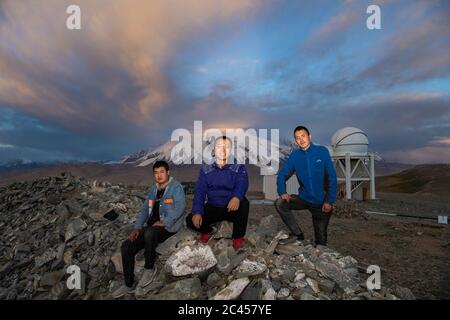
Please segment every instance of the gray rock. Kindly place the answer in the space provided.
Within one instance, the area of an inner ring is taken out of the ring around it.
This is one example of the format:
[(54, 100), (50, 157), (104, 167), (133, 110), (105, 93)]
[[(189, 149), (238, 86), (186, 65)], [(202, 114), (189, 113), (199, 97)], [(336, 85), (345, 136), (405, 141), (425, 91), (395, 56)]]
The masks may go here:
[(27, 244), (19, 244), (15, 246), (14, 255), (15, 256), (20, 253), (29, 253), (31, 251), (31, 247)]
[(337, 260), (338, 265), (343, 269), (352, 268), (350, 267), (355, 267), (357, 264), (357, 260), (350, 256), (346, 256)]
[(225, 273), (229, 270), (231, 263), (231, 261), (229, 257), (228, 256), (228, 251), (229, 250), (225, 249), (217, 256), (217, 268), (220, 272)]
[(310, 293), (305, 292), (303, 293), (302, 293), (299, 300), (319, 300), (318, 298), (310, 294)]
[(250, 283), (241, 294), (240, 299), (245, 300), (257, 300), (261, 298), (262, 294), (261, 295), (262, 288), (262, 284), (260, 280), (261, 279), (255, 279), (250, 282)]
[(94, 244), (94, 234), (91, 232), (89, 232), (88, 237), (88, 245), (91, 246)]
[(36, 267), (40, 267), (55, 259), (57, 255), (57, 251), (52, 248), (46, 251), (41, 255), (35, 258), (35, 263)]
[(310, 278), (306, 278), (306, 281), (311, 289), (315, 292), (313, 293), (319, 293), (320, 291), (318, 284), (316, 280)]
[(222, 251), (218, 256), (218, 259), (217, 270), (221, 273), (225, 275), (229, 275), (244, 259), (246, 259), (249, 254), (248, 252), (244, 252), (236, 253), (233, 248), (226, 248), (228, 249)]
[(404, 287), (398, 286), (400, 285), (396, 285), (392, 288), (392, 293), (400, 299), (403, 300), (416, 300), (416, 298), (410, 289)]
[(76, 218), (80, 217), (82, 214), (82, 209), (81, 205), (77, 202), (73, 201), (70, 201), (66, 203), (67, 208), (70, 213), (71, 217)]
[(279, 231), (276, 236), (272, 239), (270, 243), (264, 251), (266, 254), (271, 255), (275, 250), (277, 246), (279, 241), (282, 239), (287, 239), (289, 236), (283, 231)]
[(349, 277), (354, 278), (358, 276), (359, 272), (357, 268), (348, 268), (343, 270)]
[(59, 245), (56, 251), (55, 259), (52, 265), (51, 269), (55, 269), (60, 268), (64, 265), (64, 257), (65, 243), (63, 243)]
[(213, 272), (208, 277), (206, 281), (208, 285), (208, 286), (213, 287), (218, 287), (224, 284), (225, 283), (223, 278), (218, 275), (217, 273)]
[(237, 299), (249, 283), (251, 281), (246, 277), (244, 278), (240, 278), (232, 281), (227, 287), (220, 291), (214, 296), (212, 300), (232, 300)]
[(47, 197), (47, 202), (52, 205), (58, 205), (62, 200), (61, 196), (52, 194)]
[(278, 223), (277, 220), (274, 215), (269, 215), (261, 220), (257, 230), (257, 233), (264, 237), (265, 236), (272, 237), (279, 231), (277, 227)]
[(216, 239), (223, 239), (221, 238), (231, 239), (232, 235), (233, 228), (232, 223), (231, 223), (227, 221), (222, 221), (219, 226), (218, 229), (213, 238)]
[(333, 292), (335, 285), (335, 283), (331, 280), (322, 278), (318, 278), (320, 279), (317, 279), (319, 289), (325, 292), (325, 293), (330, 294)]
[(275, 300), (276, 298), (277, 293), (276, 292), (272, 286), (271, 282), (267, 280), (263, 279), (261, 283), (262, 283), (261, 297), (259, 298), (262, 300)]
[(254, 231), (251, 230), (247, 232), (246, 238), (248, 242), (251, 245), (257, 248), (258, 249), (264, 249), (266, 246), (266, 244), (262, 235)]
[(303, 247), (296, 245), (289, 244), (285, 245), (278, 245), (275, 250), (275, 252), (281, 255), (292, 256), (297, 256), (303, 253)]
[(209, 246), (188, 246), (184, 247), (175, 253), (167, 260), (166, 265), (168, 271), (174, 276), (183, 276), (201, 273), (212, 268), (217, 264), (217, 260), (214, 254)]
[(121, 253), (120, 251), (116, 251), (110, 258), (110, 259), (114, 266), (117, 273), (123, 273), (123, 270)]
[(289, 296), (290, 292), (291, 291), (287, 288), (282, 288), (278, 291), (276, 299), (277, 298), (278, 299), (285, 299)]
[(87, 224), (81, 219), (79, 218), (75, 218), (67, 225), (65, 235), (65, 242), (69, 241), (79, 235), (83, 230), (87, 228)]
[(65, 284), (66, 283), (60, 282), (59, 282), (52, 287), (50, 292), (49, 295), (49, 299), (52, 300), (62, 300), (66, 298), (70, 293), (70, 291)]
[(289, 267), (283, 272), (282, 277), (284, 279), (288, 282), (290, 282), (294, 281), (296, 274), (297, 269), (290, 267)]
[(253, 276), (258, 275), (266, 271), (267, 267), (265, 264), (246, 259), (241, 262), (241, 263), (236, 270), (236, 276), (237, 278)]
[(163, 255), (170, 255), (183, 247), (189, 245), (193, 245), (196, 241), (196, 237), (193, 232), (186, 229), (183, 229), (165, 241), (159, 244), (156, 249), (156, 253)]
[(49, 272), (43, 275), (41, 279), (40, 280), (40, 286), (45, 287), (52, 287), (60, 281), (63, 277), (65, 273), (63, 272), (65, 271), (55, 271), (53, 272)]
[(193, 277), (195, 278), (190, 278), (171, 283), (163, 288), (157, 295), (149, 295), (146, 299), (153, 300), (193, 300), (198, 299), (201, 295), (202, 290), (200, 281), (198, 277)]
[(65, 204), (61, 203), (55, 208), (55, 213), (64, 220), (69, 218), (70, 217), (70, 213), (67, 208)]
[(231, 242), (229, 240), (222, 238), (223, 239), (219, 239), (213, 247), (213, 251), (218, 254), (223, 251), (230, 247)]
[(354, 292), (359, 286), (357, 282), (355, 281), (343, 271), (335, 265), (331, 263), (320, 261), (316, 266), (317, 271), (318, 271), (338, 284), (339, 287), (344, 290), (344, 292), (348, 294)]
[(272, 280), (271, 282), (272, 288), (276, 291), (280, 290), (282, 285), (282, 283), (281, 282), (276, 280)]

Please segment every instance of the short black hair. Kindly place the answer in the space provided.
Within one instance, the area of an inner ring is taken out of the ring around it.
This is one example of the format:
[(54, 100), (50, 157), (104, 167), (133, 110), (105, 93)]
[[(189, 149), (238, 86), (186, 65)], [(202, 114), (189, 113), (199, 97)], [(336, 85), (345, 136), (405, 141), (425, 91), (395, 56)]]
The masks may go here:
[(228, 137), (224, 135), (222, 136), (221, 136), (215, 139), (214, 143), (214, 147), (216, 145), (217, 141), (222, 140), (227, 140), (231, 143), (229, 144), (232, 145), (232, 141), (231, 138)]
[(153, 166), (153, 170), (155, 170), (157, 168), (163, 167), (167, 170), (165, 171), (169, 171), (169, 166), (167, 162), (163, 160), (158, 160), (160, 161), (156, 161)]
[(295, 132), (302, 130), (306, 131), (309, 136), (310, 134), (310, 133), (308, 129), (304, 126), (297, 126), (294, 130), (293, 134), (294, 133), (295, 136)]

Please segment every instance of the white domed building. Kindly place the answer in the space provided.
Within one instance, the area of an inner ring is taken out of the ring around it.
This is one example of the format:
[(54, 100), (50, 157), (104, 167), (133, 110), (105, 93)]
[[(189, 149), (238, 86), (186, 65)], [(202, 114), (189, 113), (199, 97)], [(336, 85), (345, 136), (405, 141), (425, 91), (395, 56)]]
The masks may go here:
[(359, 155), (363, 156), (368, 154), (368, 146), (369, 142), (366, 133), (361, 130), (357, 128), (351, 127), (346, 127), (337, 131), (332, 137), (332, 141), (333, 155), (344, 155), (348, 153), (355, 155)]
[(368, 151), (369, 140), (367, 135), (363, 130), (353, 127), (345, 127), (335, 132), (331, 140), (332, 153), (331, 153), (335, 166), (338, 182), (338, 197), (349, 200), (354, 199), (360, 200), (371, 199), (375, 199), (375, 174), (374, 163), (375, 155)]

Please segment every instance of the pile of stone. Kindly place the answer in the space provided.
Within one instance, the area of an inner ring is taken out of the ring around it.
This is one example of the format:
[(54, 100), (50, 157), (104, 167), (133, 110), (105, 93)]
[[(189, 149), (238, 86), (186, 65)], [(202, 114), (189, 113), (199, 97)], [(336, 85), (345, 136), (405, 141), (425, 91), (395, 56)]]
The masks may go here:
[[(110, 299), (112, 291), (123, 283), (120, 247), (130, 231), (145, 198), (146, 189), (85, 180), (65, 173), (60, 176), (36, 180), (32, 182), (18, 182), (0, 189), (0, 299)], [(414, 297), (408, 289), (399, 287), (368, 290), (365, 283), (368, 276), (358, 265), (357, 261), (349, 256), (343, 256), (328, 247), (315, 247), (307, 242), (284, 243), (288, 235), (276, 228), (275, 216), (268, 216), (260, 221), (259, 225), (250, 225), (247, 234), (247, 250), (236, 254), (231, 246), (231, 223), (224, 222), (219, 225), (213, 238), (206, 246), (198, 243), (196, 234), (184, 228), (159, 246), (158, 272), (154, 281), (145, 288), (138, 288), (134, 295), (129, 295), (124, 299), (302, 299), (408, 299)], [(69, 289), (67, 281), (70, 276), (67, 271), (72, 264), (80, 267), (82, 278), (82, 289)], [(144, 263), (143, 251), (136, 256), (136, 279), (142, 274)]]
[[(50, 177), (29, 182), (17, 182), (5, 187), (0, 188), (0, 276), (0, 299), (56, 299), (101, 298), (107, 295), (109, 282), (117, 274), (112, 260), (120, 242), (125, 236), (142, 204), (146, 190), (132, 189), (121, 186), (113, 186), (108, 183), (89, 182), (64, 172), (61, 176)], [(70, 275), (65, 272), (69, 265), (76, 265), (80, 267), (86, 282), (85, 290), (69, 290), (66, 285), (66, 280)]]
[[(366, 281), (369, 276), (353, 257), (342, 255), (328, 247), (322, 246), (314, 246), (306, 241), (289, 242), (287, 234), (274, 228), (277, 224), (273, 215), (262, 219), (258, 226), (250, 226), (248, 232), (248, 248), (244, 252), (236, 253), (231, 246), (231, 237), (232, 225), (226, 221), (220, 224), (214, 237), (207, 246), (197, 243), (195, 234), (185, 229), (158, 247), (160, 268), (159, 277), (154, 284), (144, 289), (139, 289), (135, 297), (139, 299), (203, 299), (226, 300), (236, 299), (251, 300), (323, 300), (346, 299), (352, 300), (373, 299), (415, 299), (409, 289), (397, 286), (378, 290), (367, 290)], [(202, 265), (192, 261), (205, 261)], [(193, 263), (179, 263), (183, 260)]]

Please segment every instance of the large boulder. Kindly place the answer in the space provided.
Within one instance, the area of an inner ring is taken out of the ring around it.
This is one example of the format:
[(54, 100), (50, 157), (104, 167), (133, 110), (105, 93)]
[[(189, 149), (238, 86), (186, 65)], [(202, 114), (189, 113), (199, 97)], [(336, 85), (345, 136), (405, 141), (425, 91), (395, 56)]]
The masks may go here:
[(217, 260), (214, 254), (209, 246), (199, 245), (201, 246), (188, 246), (184, 247), (177, 252), (172, 255), (166, 262), (166, 266), (168, 271), (174, 276), (184, 276), (188, 275), (197, 274), (209, 270), (217, 264)]

